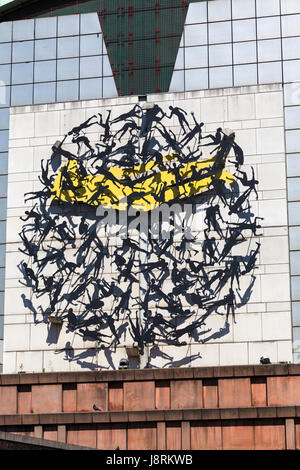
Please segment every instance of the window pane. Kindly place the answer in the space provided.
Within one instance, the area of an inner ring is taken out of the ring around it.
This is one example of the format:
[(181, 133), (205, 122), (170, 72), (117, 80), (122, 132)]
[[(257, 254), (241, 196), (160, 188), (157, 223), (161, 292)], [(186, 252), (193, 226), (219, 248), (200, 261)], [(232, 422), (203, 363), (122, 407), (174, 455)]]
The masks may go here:
[(96, 78), (92, 79), (80, 80), (80, 100), (98, 99), (102, 98), (102, 78)]
[(105, 56), (103, 56), (103, 75), (106, 76), (110, 76), (112, 75), (112, 71), (109, 59), (107, 55)]
[(33, 41), (26, 41), (24, 42), (19, 42), (13, 43), (13, 62), (20, 62), (33, 61)]
[(29, 85), (17, 85), (12, 87), (11, 104), (13, 106), (20, 106), (32, 104), (33, 94), (33, 85), (31, 84)]
[(184, 91), (184, 72), (183, 70), (181, 71), (175, 71), (173, 72), (169, 90), (169, 92), (179, 92)]
[(279, 39), (274, 39), (276, 40), (272, 40), (258, 41), (258, 60), (262, 62), (267, 61), (272, 61), (281, 60), (281, 40)]
[(257, 6), (257, 15), (260, 16), (266, 16), (279, 15), (280, 13), (280, 3), (279, 5), (280, 0), (256, 0)]
[(118, 96), (116, 86), (113, 77), (107, 77), (103, 78), (103, 98), (110, 97), (114, 97)]
[(285, 104), (286, 106), (293, 105), (300, 105), (300, 82), (297, 82), (293, 83), (284, 85), (284, 96)]
[(52, 60), (48, 61), (35, 62), (34, 79), (35, 82), (41, 82), (52, 81), (56, 80), (56, 61), (50, 61)]
[(11, 62), (11, 43), (2, 43), (4, 44), (0, 44), (0, 64), (12, 63)]
[(207, 29), (206, 25), (202, 24), (199, 25), (193, 25), (185, 26), (184, 32), (185, 36), (185, 46), (202, 45), (208, 44), (207, 43)]
[(288, 200), (291, 201), (299, 201), (300, 199), (300, 178), (296, 177), (294, 178), (289, 178), (287, 179), (288, 183)]
[(223, 44), (219, 45), (209, 46), (209, 58), (210, 66), (224, 65), (231, 64), (232, 62), (232, 45), (230, 44)]
[(84, 57), (80, 59), (80, 77), (83, 78), (95, 77), (102, 76), (102, 56), (96, 56), (92, 57)]
[(256, 42), (252, 41), (254, 42), (242, 42), (233, 44), (234, 62), (234, 64), (239, 64), (252, 62), (256, 62), (257, 58), (256, 46)]
[(177, 56), (175, 63), (174, 70), (184, 69), (184, 48), (179, 48)]
[(248, 18), (255, 17), (255, 0), (247, 0), (247, 2), (244, 1), (246, 0), (232, 0), (232, 13), (233, 19), (244, 18)]
[[(0, 152), (7, 152), (8, 150), (8, 144), (9, 134), (8, 130), (0, 130)], [(0, 193), (0, 197), (4, 197), (6, 195), (2, 193), (1, 194), (1, 190)]]
[[(9, 108), (3, 108), (1, 109), (0, 110), (0, 129), (9, 129)], [(0, 157), (1, 159), (1, 155)]]
[(10, 84), (11, 74), (11, 65), (9, 64), (5, 64), (7, 65), (0, 65), (0, 86), (2, 86), (5, 84)]
[[(6, 239), (6, 223), (5, 221), (1, 221), (0, 224), (0, 243), (5, 243)], [(3, 178), (5, 181), (5, 187), (7, 187), (7, 178), (5, 177), (0, 177), (0, 191), (2, 194), (2, 188), (3, 182), (2, 184)]]
[(209, 87), (211, 88), (232, 87), (233, 85), (233, 81), (232, 66), (228, 67), (219, 67), (215, 68), (211, 67), (209, 70)]
[(253, 85), (257, 84), (257, 67), (256, 63), (251, 65), (245, 65), (235, 66), (234, 69), (234, 85), (236, 86)]
[(234, 21), (233, 24), (233, 40), (236, 41), (241, 41), (256, 40), (256, 29), (255, 20), (249, 19), (251, 20), (244, 20)]
[(78, 35), (79, 33), (79, 15), (70, 15), (68, 16), (58, 16), (58, 36), (67, 36)]
[(281, 0), (282, 14), (300, 13), (300, 5), (299, 0)]
[(58, 41), (58, 58), (73, 57), (78, 57), (79, 55), (79, 37), (77, 36), (72, 36), (74, 37), (59, 38)]
[[(287, 155), (287, 176), (289, 177), (296, 176), (300, 176), (300, 154), (290, 154), (292, 155)], [(299, 238), (299, 250), (300, 248), (300, 236)]]
[(39, 83), (34, 85), (34, 103), (37, 104), (48, 103), (52, 103), (56, 101), (56, 83), (54, 82), (51, 82), (47, 83)]
[(78, 80), (71, 80), (67, 81), (63, 81), (57, 82), (57, 101), (62, 102), (64, 102), (78, 100), (79, 88), (79, 84)]
[(232, 35), (231, 26), (231, 22), (227, 21), (229, 22), (221, 22), (213, 23), (209, 24), (209, 42), (210, 44), (231, 42), (232, 38), (231, 33)]
[(300, 106), (293, 106), (291, 107), (285, 107), (285, 125), (286, 129), (295, 129), (300, 128)]
[[(291, 38), (283, 39), (283, 58), (286, 59), (296, 59), (300, 58), (300, 49), (299, 51), (300, 43), (300, 37), (295, 37), (297, 38)], [(300, 23), (299, 26), (300, 28)]]
[(229, 0), (215, 0), (212, 2), (208, 2), (208, 20), (210, 21), (227, 20), (231, 19), (231, 7), (230, 2), (227, 1)]
[(300, 15), (293, 15), (289, 16), (282, 16), (282, 36), (298, 36), (300, 33), (299, 29), (300, 19)]
[(192, 70), (186, 70), (185, 77), (185, 85), (186, 91), (196, 90), (207, 89), (208, 87), (208, 70), (206, 69), (196, 69)]
[[(8, 173), (8, 154), (6, 153), (1, 153), (0, 156), (0, 174), (3, 175)], [(6, 207), (6, 203), (5, 201), (5, 205)]]
[(102, 44), (103, 40), (102, 35), (93, 34), (91, 35), (85, 36), (81, 36), (80, 39), (80, 55), (83, 56), (98, 55), (102, 54)]
[(10, 86), (0, 86), (0, 108), (6, 107), (10, 105)]
[(290, 131), (286, 131), (286, 149), (287, 153), (295, 153), (300, 152), (300, 130), (288, 130)]
[(185, 65), (186, 69), (190, 68), (207, 67), (208, 65), (208, 47), (206, 46), (197, 46), (199, 47), (195, 47), (185, 48)]
[(300, 250), (300, 227), (291, 227), (289, 228), (290, 242), (290, 249), (293, 250)]
[(291, 60), (283, 62), (284, 77), (284, 81), (287, 82), (295, 82), (296, 80), (300, 80), (300, 60)]
[(12, 38), (12, 22), (2, 22), (4, 23), (0, 23), (0, 42), (10, 42)]
[(259, 18), (257, 21), (257, 35), (258, 39), (263, 39), (280, 38), (281, 36), (280, 17), (272, 17), (270, 18)]
[(185, 24), (200, 23), (207, 22), (207, 4), (208, 3), (204, 2), (202, 3), (198, 3), (190, 4), (188, 10)]
[(66, 59), (58, 60), (57, 63), (57, 80), (59, 80), (74, 79), (79, 77), (79, 60), (80, 59), (77, 58), (73, 59)]
[(36, 19), (35, 30), (35, 35), (36, 39), (45, 38), (49, 38), (54, 37), (56, 36), (57, 26), (57, 17), (50, 17), (46, 18), (38, 18)]
[(291, 286), (292, 296), (292, 300), (300, 300), (300, 276), (292, 276), (291, 279)]
[(98, 14), (96, 12), (92, 13), (84, 14), (80, 15), (81, 22), (80, 29), (80, 33), (82, 34), (101, 33), (101, 28), (99, 19)]
[(293, 322), (293, 326), (300, 326), (300, 302), (292, 302), (292, 312)]
[(12, 84), (17, 84), (32, 83), (33, 81), (33, 62), (28, 62), (30, 63), (23, 63), (13, 64), (12, 67)]
[(41, 40), (37, 40), (35, 46), (35, 59), (38, 60), (55, 59), (56, 57), (56, 39), (45, 39)]
[(30, 20), (26, 20), (16, 21), (13, 22), (13, 39), (14, 41), (18, 41), (29, 40), (34, 38), (34, 21), (35, 20), (31, 19)]

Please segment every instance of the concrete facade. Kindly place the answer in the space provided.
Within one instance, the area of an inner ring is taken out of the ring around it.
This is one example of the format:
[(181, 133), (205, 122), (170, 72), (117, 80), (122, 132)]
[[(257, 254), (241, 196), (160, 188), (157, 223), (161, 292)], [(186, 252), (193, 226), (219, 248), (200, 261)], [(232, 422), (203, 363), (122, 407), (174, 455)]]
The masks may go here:
[[(245, 155), (244, 171), (250, 175), (252, 166), (258, 181), (258, 199), (251, 200), (251, 208), (255, 215), (263, 218), (258, 237), (249, 237), (245, 249), (249, 250), (257, 240), (261, 245), (261, 251), (248, 301), (236, 311), (236, 323), (231, 317), (227, 326), (224, 315), (212, 314), (207, 320), (204, 341), (197, 342), (189, 337), (187, 346), (178, 347), (161, 344), (157, 355), (155, 347), (148, 346), (146, 356), (152, 358), (149, 367), (165, 367), (190, 357), (194, 366), (203, 366), (245, 364), (258, 364), (262, 355), (268, 355), (272, 362), (292, 361), (292, 336), (286, 174), (283, 108), (283, 92), (281, 84), (206, 91), (148, 96), (148, 102), (155, 102), (165, 109), (171, 104), (192, 112), (205, 123), (205, 133), (213, 132), (219, 127), (225, 128), (230, 127), (236, 131), (236, 141), (243, 148)], [(96, 342), (84, 342), (78, 335), (66, 332), (64, 326), (55, 333), (50, 325), (43, 323), (34, 324), (34, 317), (25, 307), (21, 296), (25, 294), (30, 298), (30, 289), (21, 286), (18, 265), (25, 258), (19, 250), (20, 246), (18, 235), (22, 222), (20, 218), (27, 206), (24, 202), (24, 193), (39, 188), (38, 178), (41, 160), (49, 157), (49, 148), (71, 128), (99, 111), (111, 109), (114, 117), (128, 110), (137, 102), (135, 98), (120, 98), (115, 100), (82, 102), (12, 108), (10, 122), (10, 154), (8, 184), (5, 325), (4, 355), (5, 359), (4, 373), (77, 370), (83, 368), (105, 368), (109, 366), (105, 352), (98, 348)], [(117, 369), (120, 359), (127, 355), (124, 346), (130, 344), (130, 338), (126, 337), (111, 356), (111, 361)], [(201, 241), (201, 226), (196, 214), (191, 222), (192, 234)], [(62, 352), (67, 342), (71, 343), (78, 360), (72, 361)], [(107, 266), (103, 270), (105, 279), (112, 279), (111, 267)], [(93, 358), (89, 362), (81, 361), (87, 348)], [(223, 335), (211, 336), (227, 327), (228, 331)], [(118, 241), (112, 236), (109, 244), (114, 247)], [(89, 133), (89, 139), (97, 141), (98, 136)], [(249, 279), (242, 279), (246, 291)], [(35, 306), (43, 305), (39, 297)], [(164, 353), (169, 359), (162, 359)]]

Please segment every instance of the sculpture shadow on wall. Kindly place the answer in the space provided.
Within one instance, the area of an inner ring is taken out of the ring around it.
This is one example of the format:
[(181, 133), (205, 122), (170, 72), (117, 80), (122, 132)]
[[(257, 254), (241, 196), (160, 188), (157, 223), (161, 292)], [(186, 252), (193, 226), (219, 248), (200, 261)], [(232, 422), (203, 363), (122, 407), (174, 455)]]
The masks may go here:
[[(51, 316), (63, 321), (66, 332), (74, 338), (79, 335), (87, 350), (77, 353), (70, 341), (55, 353), (64, 355), (64, 360), (92, 369), (115, 368), (113, 355), (121, 344), (136, 344), (141, 354), (148, 353), (147, 367), (156, 367), (161, 359), (163, 367), (187, 366), (204, 355), (198, 351), (192, 354), (195, 346), (219, 339), (230, 333), (230, 321), (236, 321), (236, 310), (248, 302), (252, 294), (260, 245), (260, 218), (254, 216), (251, 206), (252, 195), (258, 198), (254, 168), (249, 172), (243, 170), (244, 158), (242, 150), (236, 143), (234, 133), (218, 128), (215, 134), (203, 135), (204, 124), (197, 121), (193, 112), (191, 122), (183, 109), (170, 107), (170, 116), (157, 105), (145, 111), (138, 104), (126, 113), (111, 120), (110, 109), (105, 117), (98, 113), (71, 130), (62, 141), (54, 143), (51, 159), (42, 162), (39, 180), (42, 189), (25, 194), (26, 200), (34, 202), (21, 219), (24, 223), (20, 234), (23, 244), (22, 253), (28, 256), (18, 265), (23, 277), (22, 283), (33, 291), (30, 300), (23, 294), (24, 307), (33, 314), (35, 323), (48, 323)], [(46, 342), (57, 345), (60, 329), (50, 326)], [(171, 355), (172, 347), (185, 346), (186, 355), (179, 359)], [(100, 132), (100, 140), (95, 143), (88, 138), (90, 130)], [(225, 166), (228, 155), (235, 174), (227, 173)], [(201, 218), (201, 224), (192, 230), (192, 218)], [(167, 126), (177, 118), (177, 134)], [(162, 206), (167, 212), (167, 220), (163, 220)], [(208, 150), (208, 158), (203, 158), (203, 152)], [(104, 209), (99, 217), (99, 206)]]

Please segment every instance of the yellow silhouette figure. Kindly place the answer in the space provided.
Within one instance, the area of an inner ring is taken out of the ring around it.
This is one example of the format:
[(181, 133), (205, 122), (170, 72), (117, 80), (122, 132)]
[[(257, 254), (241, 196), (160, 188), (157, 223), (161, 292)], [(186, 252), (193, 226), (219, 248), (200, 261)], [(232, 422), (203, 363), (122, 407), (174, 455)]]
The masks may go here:
[(107, 208), (112, 208), (123, 210), (130, 205), (137, 210), (149, 211), (163, 203), (195, 196), (208, 189), (214, 179), (222, 180), (230, 184), (234, 181), (234, 176), (224, 169), (225, 163), (229, 150), (225, 153), (221, 146), (215, 156), (195, 162), (191, 162), (184, 164), (180, 163), (180, 154), (171, 154), (163, 157), (162, 162), (152, 161), (130, 168), (122, 168), (115, 166), (107, 169), (103, 174), (82, 176), (79, 165), (77, 160), (70, 160), (61, 169), (53, 184), (52, 198), (67, 202), (80, 202), (95, 206), (101, 205)]

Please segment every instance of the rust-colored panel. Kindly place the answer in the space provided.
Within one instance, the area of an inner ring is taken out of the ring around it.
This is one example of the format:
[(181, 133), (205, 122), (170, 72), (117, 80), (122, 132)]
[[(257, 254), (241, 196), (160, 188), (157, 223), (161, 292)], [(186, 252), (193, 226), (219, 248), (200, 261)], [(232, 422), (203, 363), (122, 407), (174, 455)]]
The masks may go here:
[(286, 448), (285, 439), (285, 425), (283, 420), (269, 419), (267, 420), (257, 420), (255, 423), (254, 435), (255, 443), (255, 450), (282, 450)]
[(57, 426), (44, 426), (43, 433), (43, 439), (57, 441), (58, 439)]
[(96, 448), (96, 444), (97, 432), (95, 425), (87, 424), (89, 425), (69, 425), (67, 432), (67, 443), (72, 444)]
[(124, 410), (150, 410), (155, 409), (155, 385), (154, 381), (147, 381), (143, 382), (124, 382)]
[(156, 450), (157, 446), (157, 441), (156, 437), (157, 431), (156, 426), (151, 423), (143, 423), (139, 424), (128, 424), (128, 450)]
[(109, 383), (108, 398), (108, 410), (111, 411), (119, 411), (123, 410), (124, 402), (123, 382), (113, 382)]
[(206, 423), (202, 422), (191, 422), (191, 450), (218, 450), (222, 449), (221, 421), (211, 421)]
[(275, 377), (268, 377), (267, 380), (268, 406), (284, 406), (299, 405), (300, 401), (300, 376), (279, 376)]
[(194, 408), (202, 408), (203, 404), (202, 395), (202, 380), (196, 380), (177, 380), (171, 381), (171, 409)]
[(15, 414), (17, 413), (17, 387), (15, 386), (1, 386), (0, 389), (0, 414), (4, 415)]
[(77, 386), (77, 408), (76, 406), (78, 412), (85, 411), (93, 412), (93, 407), (94, 403), (101, 411), (107, 411), (108, 394), (108, 390), (107, 383), (78, 383)]
[(32, 385), (32, 407), (33, 413), (53, 413), (62, 412), (62, 387), (61, 383), (56, 385)]
[(219, 395), (219, 408), (246, 407), (251, 406), (251, 391), (250, 378), (231, 378), (218, 379)]
[(168, 380), (164, 380), (160, 381), (157, 381), (155, 385), (156, 385), (155, 390), (155, 401), (156, 401), (155, 405), (156, 409), (170, 409), (170, 381)]
[(217, 379), (206, 379), (204, 380), (203, 381), (203, 407), (206, 408), (218, 408), (218, 383)]
[(110, 424), (99, 424), (97, 428), (97, 448), (107, 450), (115, 450), (118, 446), (120, 450), (126, 450), (127, 432), (127, 425), (124, 423), (114, 423)]
[(20, 385), (22, 386), (18, 386), (17, 401), (17, 410), (18, 414), (26, 414), (31, 413), (31, 386), (29, 385)]
[(76, 412), (77, 392), (76, 384), (63, 384), (63, 412)]
[(298, 420), (295, 420), (295, 432), (296, 448), (298, 450), (300, 450), (300, 419), (296, 419)]
[(179, 422), (176, 422), (172, 423), (167, 423), (166, 430), (167, 451), (168, 450), (181, 450), (181, 423)]
[(227, 422), (223, 422), (222, 427), (222, 448), (225, 450), (254, 450), (254, 425), (253, 421), (249, 420), (239, 420), (238, 423), (231, 420)]
[(251, 395), (252, 401), (251, 399), (252, 406), (260, 407), (261, 406), (266, 406), (267, 404), (267, 391), (266, 378), (264, 377), (256, 377), (258, 378), (253, 377), (252, 379), (251, 377)]
[(164, 422), (157, 422), (157, 450), (166, 450), (166, 423)]

